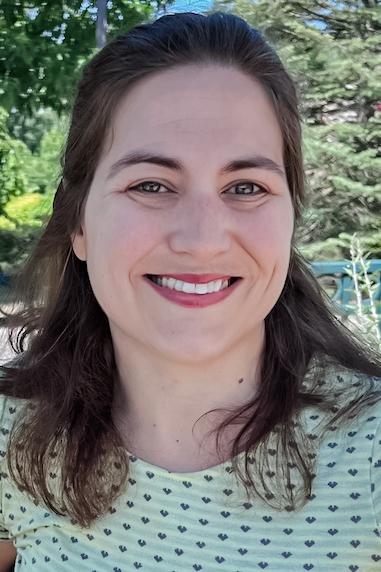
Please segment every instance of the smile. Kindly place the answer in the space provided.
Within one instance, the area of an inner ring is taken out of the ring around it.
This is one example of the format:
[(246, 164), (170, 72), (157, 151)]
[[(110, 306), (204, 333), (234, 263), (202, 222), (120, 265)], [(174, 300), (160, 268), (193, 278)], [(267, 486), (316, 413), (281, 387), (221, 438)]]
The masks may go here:
[(186, 282), (172, 278), (160, 277), (156, 275), (146, 274), (144, 278), (161, 296), (179, 305), (191, 307), (203, 307), (220, 302), (232, 294), (238, 285), (242, 282), (242, 278), (234, 277), (227, 280), (218, 280), (200, 284)]
[(204, 295), (220, 291), (232, 285), (238, 278), (233, 277), (225, 280), (220, 279), (204, 283), (193, 283), (180, 280), (174, 278), (162, 277), (155, 275), (148, 274), (147, 277), (152, 281), (162, 287), (166, 287), (174, 290), (192, 294)]

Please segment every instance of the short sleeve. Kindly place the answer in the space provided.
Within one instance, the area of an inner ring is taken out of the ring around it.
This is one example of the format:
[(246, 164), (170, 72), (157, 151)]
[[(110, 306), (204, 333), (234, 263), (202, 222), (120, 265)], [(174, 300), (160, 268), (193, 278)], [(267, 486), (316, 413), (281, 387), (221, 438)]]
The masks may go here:
[(376, 428), (373, 441), (373, 445), (371, 467), (370, 471), (371, 481), (372, 500), (375, 514), (378, 532), (378, 535), (381, 536), (381, 419), (379, 419)]

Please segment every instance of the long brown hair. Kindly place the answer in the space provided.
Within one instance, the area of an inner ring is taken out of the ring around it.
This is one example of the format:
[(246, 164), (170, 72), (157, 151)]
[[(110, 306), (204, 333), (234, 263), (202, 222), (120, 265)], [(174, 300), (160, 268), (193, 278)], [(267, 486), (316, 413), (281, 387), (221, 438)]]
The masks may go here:
[[(307, 502), (312, 487), (314, 463), (313, 443), (295, 418), (308, 405), (318, 406), (327, 412), (330, 423), (349, 418), (380, 397), (381, 357), (373, 352), (334, 316), (328, 299), (295, 245), (295, 233), (306, 200), (297, 94), (293, 82), (276, 54), (259, 33), (238, 16), (215, 12), (207, 16), (191, 13), (169, 15), (136, 27), (111, 41), (85, 67), (77, 89), (66, 146), (61, 160), (62, 178), (55, 196), (52, 214), (15, 283), (16, 307), (7, 316), (10, 343), (19, 355), (1, 368), (0, 393), (25, 400), (26, 406), (10, 437), (8, 467), (14, 481), (58, 514), (67, 514), (84, 527), (103, 514), (128, 484), (128, 455), (111, 416), (115, 381), (117, 373), (108, 321), (94, 296), (88, 277), (86, 264), (74, 255), (70, 238), (80, 227), (82, 209), (108, 134), (116, 106), (132, 85), (152, 73), (190, 64), (215, 63), (234, 67), (261, 82), (273, 104), (283, 134), (284, 162), (295, 214), (295, 226), (288, 274), (281, 296), (265, 320), (265, 348), (260, 367), (260, 387), (257, 397), (240, 410), (235, 412), (218, 427), (218, 437), (225, 426), (242, 418), (246, 420), (232, 447), (232, 464), (248, 495), (256, 493), (275, 508), (291, 510)], [(266, 478), (267, 454), (270, 439), (275, 438), (282, 477), (277, 484)], [(328, 372), (339, 366), (350, 373), (351, 382), (340, 392), (328, 379)], [(47, 477), (59, 464), (62, 488), (55, 490)], [(291, 469), (297, 467), (301, 487), (291, 487)], [(238, 467), (238, 452), (244, 450), (245, 468)], [(257, 463), (249, 462), (254, 452)]]

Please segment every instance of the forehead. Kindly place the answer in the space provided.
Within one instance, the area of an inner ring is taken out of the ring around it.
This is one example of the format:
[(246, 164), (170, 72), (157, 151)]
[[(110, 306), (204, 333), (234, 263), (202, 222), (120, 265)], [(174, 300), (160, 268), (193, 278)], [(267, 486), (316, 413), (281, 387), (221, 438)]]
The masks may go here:
[(273, 106), (268, 95), (259, 82), (233, 67), (213, 65), (188, 65), (154, 73), (138, 82), (120, 101), (112, 122), (112, 144), (110, 150), (110, 160), (123, 151), (138, 147), (161, 151), (166, 150), (174, 152), (181, 149), (188, 151), (220, 155), (225, 151), (229, 154), (250, 151), (270, 154), (273, 159), (282, 162), (282, 135)]

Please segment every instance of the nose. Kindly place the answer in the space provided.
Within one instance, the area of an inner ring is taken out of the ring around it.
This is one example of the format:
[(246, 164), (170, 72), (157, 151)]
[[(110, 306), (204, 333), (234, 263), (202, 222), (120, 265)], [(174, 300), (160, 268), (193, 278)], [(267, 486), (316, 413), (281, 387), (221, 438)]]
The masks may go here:
[(183, 203), (180, 210), (175, 213), (174, 230), (170, 231), (169, 240), (169, 244), (172, 251), (178, 254), (187, 254), (191, 255), (193, 260), (211, 260), (231, 249), (231, 220), (226, 206), (221, 199), (216, 195), (212, 197), (202, 197), (199, 195)]

